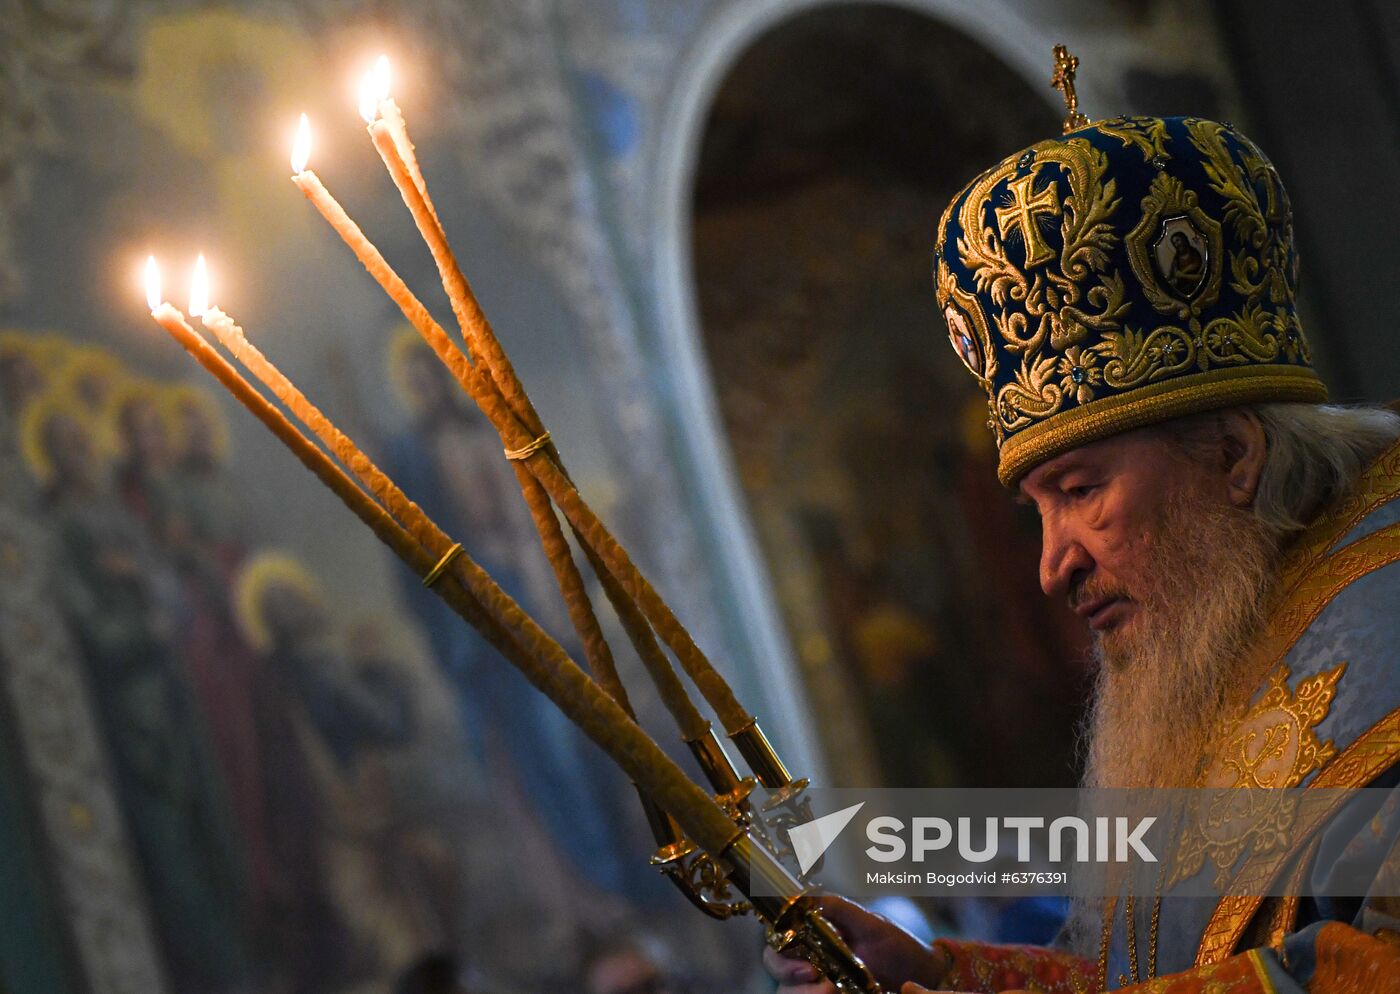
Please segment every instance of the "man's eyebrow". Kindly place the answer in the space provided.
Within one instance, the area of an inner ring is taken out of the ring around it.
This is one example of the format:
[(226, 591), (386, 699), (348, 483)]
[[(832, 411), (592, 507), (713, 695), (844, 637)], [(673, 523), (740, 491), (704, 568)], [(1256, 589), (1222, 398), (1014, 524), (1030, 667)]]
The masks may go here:
[[(1053, 488), (1066, 474), (1082, 468), (1085, 465), (1083, 459), (1075, 458), (1066, 458), (1053, 465), (1044, 468), (1036, 486), (1047, 489)], [(1017, 498), (1017, 503), (1028, 504), (1034, 504), (1033, 500), (1026, 495), (1025, 491), (1018, 487), (1019, 494)]]
[(1052, 466), (1046, 467), (1037, 483), (1037, 487), (1053, 488), (1060, 478), (1077, 465), (1071, 461), (1064, 461)]

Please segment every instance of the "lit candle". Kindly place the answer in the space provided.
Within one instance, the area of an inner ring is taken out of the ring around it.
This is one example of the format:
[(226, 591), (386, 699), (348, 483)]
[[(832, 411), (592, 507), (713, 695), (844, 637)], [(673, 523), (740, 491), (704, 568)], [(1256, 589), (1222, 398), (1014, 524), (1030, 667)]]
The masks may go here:
[[(530, 435), (512, 416), (488, 380), (468, 360), (309, 167), (310, 131), (306, 116), (302, 115), (292, 155), (293, 181), (352, 252), (493, 423), (519, 447), (529, 443)], [(512, 463), (551, 566), (559, 583), (570, 619), (584, 646), (591, 670), (604, 688), (626, 707), (631, 707), (610, 651), (545, 491), (523, 467)], [(658, 665), (665, 669), (665, 674), (656, 676), (661, 693), (683, 736), (689, 738), (706, 724), (689, 700), (663, 656), (644, 653), (650, 673), (659, 674)]]
[(377, 58), (373, 67), (362, 76), (359, 94), (359, 112), (367, 125), (373, 123), (379, 115), (381, 103), (389, 97), (391, 78), (390, 64), (387, 55), (382, 54)]
[(367, 126), (374, 126), (378, 121), (390, 135), (401, 158), (433, 217), (437, 217), (416, 159), (415, 148), (408, 135), (404, 118), (396, 102), (391, 95), (391, 72), (387, 55), (380, 55), (372, 69), (363, 76), (360, 91), (360, 113)]
[[(670, 648), (731, 735), (743, 730), (754, 719), (741, 705), (731, 687), (703, 653), (683, 625), (580, 495), (552, 452), (545, 452), (544, 458), (534, 457), (524, 461), (581, 538), (593, 551), (645, 614), (647, 620)], [(436, 263), (442, 284), (465, 337), (486, 368), (515, 416), (534, 435), (524, 445), (543, 435), (542, 423), (509, 362), (457, 262), (440, 224), (413, 178), (385, 121), (377, 120), (368, 125), (371, 137)], [(470, 392), (497, 427), (510, 450), (523, 447), (516, 433), (493, 413), (494, 401), (473, 388)]]
[[(677, 819), (694, 841), (717, 856), (726, 851), (741, 833), (714, 800), (686, 777), (677, 765), (551, 640), (473, 563), (459, 555), (452, 571), (433, 587), (456, 612), (484, 634), (493, 645), (611, 757), (642, 788)], [(147, 295), (154, 319), (264, 425), (386, 544), (420, 576), (426, 576), (438, 562), (430, 552), (365, 492), (199, 335), (173, 305), (161, 300), (158, 268), (147, 262)]]
[(311, 137), (309, 117), (304, 111), (300, 115), (297, 131), (293, 141), (290, 162), (294, 177), (303, 173), (306, 169), (309, 160), (311, 148)]
[(439, 268), (440, 276), (463, 334), (473, 354), (483, 360), (490, 375), (516, 415), (535, 439), (544, 434), (542, 421), (531, 403), (452, 254), (420, 169), (404, 118), (391, 92), (388, 56), (381, 55), (373, 68), (362, 80), (360, 95), (360, 111), (366, 122), (370, 135), (406, 200), (408, 195), (391, 159), (396, 162), (415, 191), (415, 203), (408, 204)]
[(385, 97), (380, 106), (385, 113), (368, 125), (370, 136), (412, 215), (433, 257), (456, 320), (472, 355), (480, 360), (513, 411), (534, 439), (544, 434), (542, 421), (531, 403), (455, 258), (414, 157), (403, 118), (392, 98)]
[(292, 180), (355, 255), (370, 274), (455, 375), (464, 388), (471, 392), (474, 372), (466, 359), (373, 244), (329, 192), (309, 164), (311, 146), (309, 121), (303, 113), (294, 144), (291, 160), (293, 172)]

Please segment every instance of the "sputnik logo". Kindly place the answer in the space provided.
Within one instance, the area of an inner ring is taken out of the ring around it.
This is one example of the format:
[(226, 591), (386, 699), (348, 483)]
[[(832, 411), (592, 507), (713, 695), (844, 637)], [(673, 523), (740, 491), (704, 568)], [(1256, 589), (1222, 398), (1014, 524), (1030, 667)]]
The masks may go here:
[(805, 875), (821, 858), (864, 805), (864, 801), (789, 829), (788, 834), (794, 852), (797, 857), (801, 874)]

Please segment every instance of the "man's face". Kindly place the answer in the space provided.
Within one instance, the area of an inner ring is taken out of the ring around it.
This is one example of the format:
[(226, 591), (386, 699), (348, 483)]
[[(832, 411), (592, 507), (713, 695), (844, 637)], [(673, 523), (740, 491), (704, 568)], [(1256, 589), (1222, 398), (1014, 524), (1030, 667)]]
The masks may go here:
[(1164, 544), (1170, 548), (1172, 537), (1159, 534), (1171, 499), (1182, 487), (1183, 464), (1158, 434), (1136, 430), (1075, 449), (1037, 467), (1019, 485), (1024, 498), (1036, 506), (1042, 521), (1041, 587), (1048, 597), (1066, 597), (1072, 609), (1086, 622), (1106, 648), (1140, 621), (1142, 613), (1150, 607)]
[(1237, 417), (1228, 431), (1219, 425), (1188, 445), (1168, 439), (1167, 429), (1140, 429), (1079, 448), (1039, 466), (1022, 480), (1021, 492), (1040, 512), (1043, 529), (1041, 585), (1048, 596), (1064, 596), (1093, 631), (1100, 665), (1090, 712), (1085, 782), (1102, 786), (1184, 786), (1193, 781), (1198, 756), (1226, 708), (1255, 682), (1242, 655), (1260, 622), (1275, 577), (1277, 546), (1249, 508), (1254, 486), (1252, 473), (1264, 451), (1262, 434)]

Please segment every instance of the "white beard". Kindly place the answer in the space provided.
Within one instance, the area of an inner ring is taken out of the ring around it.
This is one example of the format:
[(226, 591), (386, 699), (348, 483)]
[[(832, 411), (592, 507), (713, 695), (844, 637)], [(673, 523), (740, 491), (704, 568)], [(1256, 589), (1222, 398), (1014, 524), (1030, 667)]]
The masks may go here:
[[(1154, 539), (1162, 549), (1150, 590), (1128, 630), (1105, 632), (1095, 638), (1096, 681), (1084, 731), (1085, 787), (1183, 788), (1195, 783), (1208, 746), (1225, 719), (1244, 704), (1264, 674), (1243, 671), (1242, 657), (1261, 626), (1277, 578), (1278, 546), (1251, 514), (1184, 491), (1169, 501)], [(1094, 956), (1100, 940), (1102, 901), (1077, 899), (1058, 943), (1085, 956)]]
[(1193, 784), (1208, 743), (1229, 711), (1242, 705), (1263, 674), (1241, 672), (1241, 660), (1260, 626), (1277, 575), (1277, 546), (1249, 512), (1185, 491), (1169, 499), (1154, 541), (1160, 549), (1137, 614), (1123, 630), (1103, 632), (1094, 642), (1099, 667), (1086, 729), (1085, 787), (1185, 787)]

